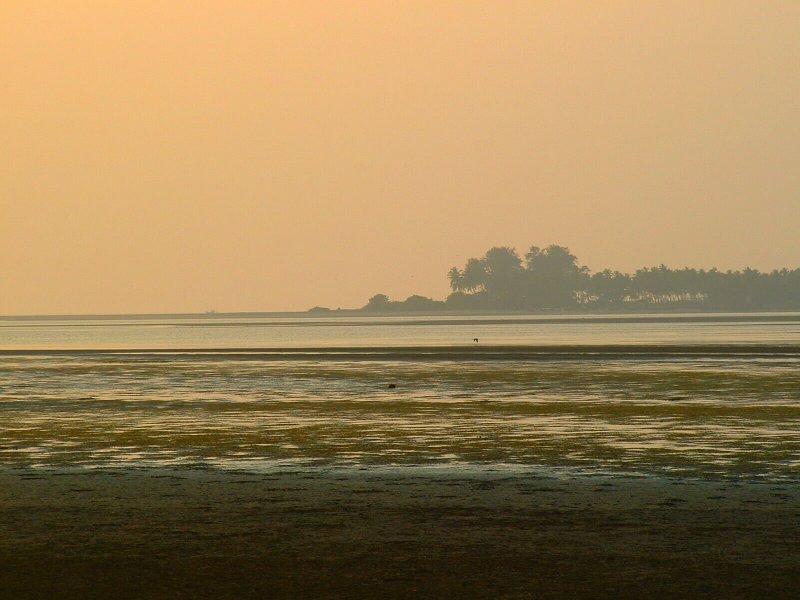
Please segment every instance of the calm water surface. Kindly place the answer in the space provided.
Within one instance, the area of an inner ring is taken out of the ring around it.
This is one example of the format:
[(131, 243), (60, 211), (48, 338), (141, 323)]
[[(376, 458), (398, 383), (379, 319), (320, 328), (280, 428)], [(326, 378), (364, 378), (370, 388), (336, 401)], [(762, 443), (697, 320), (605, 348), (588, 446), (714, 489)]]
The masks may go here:
[[(284, 319), (210, 317), (130, 319), (0, 319), (0, 466), (108, 468), (162, 466), (204, 466), (261, 470), (310, 466), (464, 465), (578, 470), (582, 472), (797, 479), (800, 472), (800, 315), (702, 316), (701, 320), (647, 317), (559, 319), (511, 317)], [(568, 346), (591, 349), (591, 354), (563, 350)], [(358, 353), (335, 351), (343, 347), (359, 347)], [(534, 345), (542, 352), (518, 352)]]
[(49, 318), (24, 319), (0, 318), (0, 348), (60, 349), (99, 348), (222, 348), (269, 347), (394, 346), (426, 346), (468, 344), (476, 337), (484, 344), (690, 344), (751, 343), (800, 344), (800, 313), (762, 313), (758, 314), (729, 314), (598, 316), (568, 317), (340, 317), (294, 317), (274, 318), (211, 316), (179, 317), (67, 319)]

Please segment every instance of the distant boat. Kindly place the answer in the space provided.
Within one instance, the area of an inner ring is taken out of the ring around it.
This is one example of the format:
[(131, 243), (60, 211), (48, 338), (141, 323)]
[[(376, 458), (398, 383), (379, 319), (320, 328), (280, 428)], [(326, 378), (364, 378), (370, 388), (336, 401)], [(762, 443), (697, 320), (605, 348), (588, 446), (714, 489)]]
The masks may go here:
[(209, 310), (205, 311), (205, 314), (209, 315), (213, 314), (217, 314), (217, 311), (212, 309), (213, 310)]

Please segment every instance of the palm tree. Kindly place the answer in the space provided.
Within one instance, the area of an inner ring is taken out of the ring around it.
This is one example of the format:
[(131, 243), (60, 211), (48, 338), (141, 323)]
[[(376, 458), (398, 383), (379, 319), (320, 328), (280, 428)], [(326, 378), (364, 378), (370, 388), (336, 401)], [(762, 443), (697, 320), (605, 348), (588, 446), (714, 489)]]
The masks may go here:
[(486, 281), (486, 268), (484, 264), (480, 259), (470, 258), (467, 262), (462, 273), (461, 283), (464, 290), (474, 292), (483, 289)]
[(451, 289), (456, 292), (463, 291), (463, 275), (461, 271), (456, 267), (452, 267), (449, 271), (447, 276), (449, 280)]

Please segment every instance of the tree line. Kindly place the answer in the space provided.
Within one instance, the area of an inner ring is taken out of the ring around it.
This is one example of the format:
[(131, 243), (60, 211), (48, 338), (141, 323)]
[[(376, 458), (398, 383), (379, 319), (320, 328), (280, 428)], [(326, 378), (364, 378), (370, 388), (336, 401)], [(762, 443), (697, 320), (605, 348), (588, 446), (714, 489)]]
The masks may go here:
[(392, 301), (384, 294), (374, 295), (363, 309), (370, 311), (415, 311), (444, 309), (473, 310), (555, 310), (562, 311), (586, 309), (628, 310), (647, 309), (709, 309), (732, 310), (800, 308), (800, 269), (785, 269), (763, 272), (753, 269), (720, 271), (715, 268), (709, 270), (688, 268), (670, 269), (664, 265), (640, 268), (632, 274), (608, 269), (593, 273), (585, 266), (579, 265), (577, 257), (565, 246), (553, 245), (544, 248), (532, 246), (523, 258), (513, 247), (492, 247), (481, 258), (470, 258), (461, 268), (453, 266), (447, 274), (452, 292), (442, 301), (415, 295), (403, 301)]

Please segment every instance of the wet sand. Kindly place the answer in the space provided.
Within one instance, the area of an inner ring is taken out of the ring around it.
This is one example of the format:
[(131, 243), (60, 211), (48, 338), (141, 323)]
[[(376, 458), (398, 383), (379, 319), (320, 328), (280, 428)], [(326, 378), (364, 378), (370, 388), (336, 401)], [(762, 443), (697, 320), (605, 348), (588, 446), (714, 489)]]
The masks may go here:
[(545, 598), (580, 597), (791, 598), (800, 590), (800, 483), (617, 477), (572, 477), (484, 470), (363, 470), (319, 469), (261, 474), (198, 470), (44, 471), (10, 468), (0, 471), (0, 598), (406, 598)]

